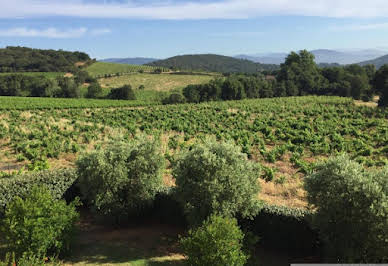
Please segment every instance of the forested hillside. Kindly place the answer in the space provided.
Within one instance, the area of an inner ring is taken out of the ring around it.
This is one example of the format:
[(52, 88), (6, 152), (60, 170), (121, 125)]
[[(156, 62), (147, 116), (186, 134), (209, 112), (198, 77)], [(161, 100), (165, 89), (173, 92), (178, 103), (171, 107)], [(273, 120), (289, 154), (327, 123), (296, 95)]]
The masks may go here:
[(230, 73), (254, 73), (265, 70), (275, 70), (280, 67), (277, 65), (269, 65), (257, 63), (247, 60), (242, 59), (238, 59), (231, 57), (212, 54), (201, 54), (199, 55), (189, 55), (177, 56), (169, 58), (164, 60), (160, 60), (149, 64), (149, 65), (153, 66), (169, 68), (173, 69), (186, 70), (197, 70), (213, 72)]
[(378, 69), (382, 67), (383, 65), (388, 64), (388, 55), (384, 55), (386, 56), (379, 57), (375, 59), (367, 61), (366, 61), (359, 63), (362, 66), (371, 64), (372, 65), (376, 65), (374, 66)]
[(70, 72), (76, 69), (75, 63), (82, 62), (84, 63), (92, 59), (86, 53), (80, 52), (71, 52), (59, 50), (45, 50), (22, 47), (7, 47), (0, 50), (0, 72)]

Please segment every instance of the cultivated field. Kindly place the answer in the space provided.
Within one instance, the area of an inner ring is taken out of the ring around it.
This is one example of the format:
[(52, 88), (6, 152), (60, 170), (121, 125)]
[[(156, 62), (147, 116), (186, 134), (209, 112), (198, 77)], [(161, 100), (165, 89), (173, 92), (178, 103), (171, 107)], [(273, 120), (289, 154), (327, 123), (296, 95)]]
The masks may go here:
[[(96, 77), (104, 77), (105, 75), (109, 75), (111, 74), (116, 75), (117, 73), (124, 74), (133, 73), (141, 71), (147, 72), (151, 72), (158, 68), (159, 67), (143, 66), (136, 65), (120, 64), (114, 63), (100, 62), (96, 62), (86, 68), (90, 75)], [(164, 71), (168, 71), (166, 69), (160, 68)]]
[[(126, 140), (140, 133), (160, 137), (166, 158), (170, 159), (178, 150), (186, 148), (208, 136), (213, 136), (220, 140), (234, 140), (251, 159), (261, 162), (264, 170), (256, 175), (262, 184), (261, 198), (270, 203), (295, 207), (306, 207), (303, 177), (312, 170), (316, 162), (333, 154), (344, 152), (348, 153), (356, 160), (370, 167), (379, 167), (388, 163), (388, 151), (386, 145), (388, 141), (388, 110), (354, 105), (352, 99), (336, 97), (318, 97), (310, 96), (206, 103), (194, 105), (190, 104), (163, 106), (151, 105), (145, 108), (140, 101), (121, 101), (76, 99), (0, 98), (0, 105), (4, 110), (0, 111), (0, 140), (1, 146), (0, 169), (4, 171), (16, 169), (35, 161), (47, 161), (52, 168), (73, 166), (77, 156), (80, 152), (94, 149), (109, 142)], [(168, 170), (165, 174), (165, 184), (174, 185)]]
[(127, 84), (131, 85), (133, 89), (136, 89), (143, 85), (145, 90), (164, 91), (168, 91), (172, 90), (181, 89), (191, 84), (202, 84), (208, 82), (215, 77), (211, 75), (189, 75), (167, 74), (131, 74), (122, 76), (106, 78), (99, 79), (100, 86), (107, 88), (116, 88)]

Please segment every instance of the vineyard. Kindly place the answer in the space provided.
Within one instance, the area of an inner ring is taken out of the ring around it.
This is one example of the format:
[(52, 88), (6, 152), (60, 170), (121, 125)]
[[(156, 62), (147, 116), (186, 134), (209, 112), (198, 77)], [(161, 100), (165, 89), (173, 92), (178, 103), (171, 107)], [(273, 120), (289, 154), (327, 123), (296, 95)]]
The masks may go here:
[[(304, 175), (310, 172), (318, 161), (326, 158), (330, 155), (344, 152), (350, 154), (353, 159), (369, 167), (379, 167), (388, 164), (388, 122), (388, 110), (354, 105), (350, 98), (308, 96), (221, 102), (214, 102), (194, 105), (190, 104), (162, 106), (154, 105), (144, 108), (141, 101), (88, 100), (82, 99), (0, 98), (0, 139), (2, 154), (0, 154), (0, 170), (5, 172), (25, 166), (31, 169), (49, 167), (54, 168), (73, 165), (77, 154), (100, 147), (112, 141), (129, 139), (141, 132), (161, 139), (166, 159), (173, 162), (175, 152), (202, 140), (209, 136), (213, 136), (220, 140), (234, 140), (251, 159), (261, 162), (263, 169), (259, 175), (262, 185), (261, 198), (272, 203), (300, 207), (305, 206), (305, 194), (302, 188)], [(168, 169), (165, 175), (165, 183), (174, 185)]]
[(163, 72), (169, 71), (168, 70), (168, 69), (149, 66), (141, 65), (133, 65), (123, 64), (111, 63), (101, 62), (97, 62), (86, 68), (86, 69), (92, 77), (100, 78), (119, 75), (134, 73), (139, 72), (152, 72), (158, 69), (159, 69)]
[(155, 74), (140, 74), (136, 74), (126, 75), (115, 77), (103, 78), (99, 79), (99, 83), (103, 86), (101, 87), (116, 88), (130, 83), (133, 88), (138, 88), (141, 86), (143, 86), (145, 90), (164, 91), (168, 91), (177, 89), (181, 89), (191, 84), (203, 84), (208, 82), (215, 77), (214, 76), (208, 75), (188, 75), (166, 74), (155, 75)]

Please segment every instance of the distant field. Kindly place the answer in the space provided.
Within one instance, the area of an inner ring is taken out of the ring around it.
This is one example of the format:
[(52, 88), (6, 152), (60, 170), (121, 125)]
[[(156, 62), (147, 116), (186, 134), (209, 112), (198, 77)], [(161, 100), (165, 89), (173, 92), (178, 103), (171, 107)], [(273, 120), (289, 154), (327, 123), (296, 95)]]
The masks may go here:
[(170, 91), (176, 89), (181, 89), (185, 87), (190, 84), (201, 84), (209, 82), (215, 76), (203, 75), (186, 75), (164, 74), (142, 74), (134, 74), (121, 76), (117, 77), (105, 78), (99, 80), (102, 87), (109, 88), (119, 87), (124, 85), (129, 84), (135, 89), (139, 88), (140, 84), (144, 86), (145, 90), (166, 91)]
[(42, 75), (48, 78), (53, 79), (59, 76), (64, 76), (65, 73), (61, 72), (14, 72), (10, 73), (0, 73), (0, 75), (20, 74), (21, 74), (29, 76), (42, 76)]
[(107, 74), (108, 75), (112, 74), (115, 75), (118, 73), (123, 74), (130, 73), (134, 73), (139, 71), (142, 70), (145, 72), (151, 72), (158, 68), (158, 67), (135, 65), (122, 64), (114, 63), (100, 62), (96, 62), (85, 69), (89, 72), (90, 76), (99, 77), (103, 77)]

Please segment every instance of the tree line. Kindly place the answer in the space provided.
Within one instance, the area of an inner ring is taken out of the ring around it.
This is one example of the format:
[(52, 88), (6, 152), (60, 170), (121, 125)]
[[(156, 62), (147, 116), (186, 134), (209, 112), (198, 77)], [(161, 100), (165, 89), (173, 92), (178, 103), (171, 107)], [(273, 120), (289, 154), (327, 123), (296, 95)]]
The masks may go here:
[[(380, 106), (386, 106), (388, 101), (388, 65), (384, 66), (377, 71), (373, 65), (359, 66), (360, 65), (336, 66), (321, 68), (314, 62), (314, 55), (305, 50), (298, 53), (292, 52), (286, 59), (284, 64), (281, 64), (280, 69), (274, 76), (260, 74), (248, 75), (231, 75), (224, 79), (219, 79), (213, 80), (206, 84), (196, 85), (190, 85), (183, 89), (183, 95), (186, 101), (195, 103), (207, 101), (222, 100), (238, 100), (248, 98), (261, 98), (293, 96), (314, 95), (324, 95), (350, 97), (359, 100), (370, 101), (373, 95), (380, 95)], [(167, 103), (173, 103), (173, 99), (170, 101), (164, 101)], [(174, 99), (179, 98), (174, 95)]]
[(89, 83), (85, 97), (88, 98), (107, 98), (114, 99), (135, 100), (135, 95), (130, 85), (126, 85), (118, 88), (111, 89), (110, 93), (105, 97), (103, 90), (95, 78), (91, 77), (86, 71), (78, 71), (71, 77), (58, 76), (54, 80), (43, 75), (33, 76), (18, 74), (0, 75), (0, 96), (40, 97), (72, 98), (79, 98), (82, 96), (81, 90), (82, 84)]
[(60, 50), (47, 50), (35, 49), (24, 47), (7, 47), (0, 50), (0, 72), (73, 72), (78, 68), (74, 65), (78, 62), (91, 63), (92, 61), (88, 54), (81, 52), (72, 52)]

